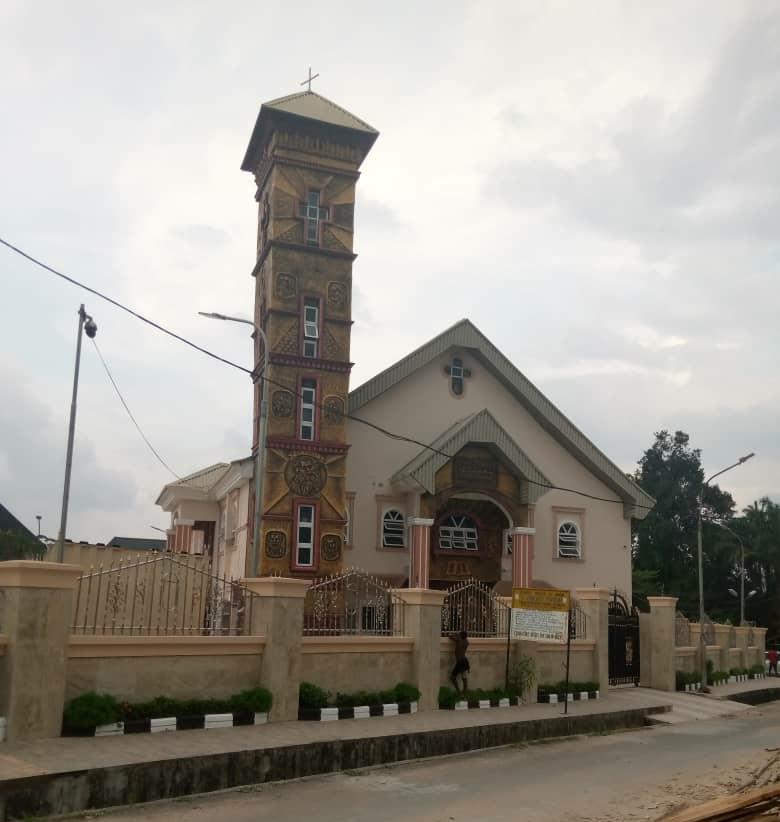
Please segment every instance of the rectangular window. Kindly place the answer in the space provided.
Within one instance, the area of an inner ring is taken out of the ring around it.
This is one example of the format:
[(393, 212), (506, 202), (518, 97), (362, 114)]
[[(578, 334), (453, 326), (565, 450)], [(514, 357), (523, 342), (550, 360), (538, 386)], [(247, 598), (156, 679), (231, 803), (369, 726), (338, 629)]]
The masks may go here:
[(319, 224), (321, 220), (328, 219), (328, 208), (320, 206), (320, 191), (309, 191), (307, 201), (300, 206), (300, 215), (305, 218), (305, 235), (306, 243), (310, 245), (319, 245), (320, 228)]
[(315, 419), (316, 397), (316, 381), (312, 379), (303, 379), (301, 385), (301, 405), (299, 429), (299, 436), (301, 440), (313, 441), (315, 437)]
[(314, 539), (315, 517), (315, 507), (312, 505), (299, 505), (297, 511), (296, 536), (296, 564), (299, 566), (313, 566), (314, 562)]
[(303, 355), (306, 357), (316, 358), (318, 354), (319, 324), (319, 301), (315, 298), (305, 298), (303, 310)]

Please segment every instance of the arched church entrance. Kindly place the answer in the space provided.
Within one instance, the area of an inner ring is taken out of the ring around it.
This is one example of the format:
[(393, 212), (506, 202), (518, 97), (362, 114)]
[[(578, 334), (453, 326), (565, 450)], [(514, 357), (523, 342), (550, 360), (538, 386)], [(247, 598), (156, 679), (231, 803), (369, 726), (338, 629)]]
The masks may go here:
[(492, 587), (502, 580), (502, 559), (505, 552), (506, 531), (513, 525), (510, 516), (502, 506), (487, 495), (474, 493), (455, 496), (439, 501), (431, 513), (434, 523), (431, 529), (430, 586), (435, 589), (446, 589), (458, 582), (472, 577)]

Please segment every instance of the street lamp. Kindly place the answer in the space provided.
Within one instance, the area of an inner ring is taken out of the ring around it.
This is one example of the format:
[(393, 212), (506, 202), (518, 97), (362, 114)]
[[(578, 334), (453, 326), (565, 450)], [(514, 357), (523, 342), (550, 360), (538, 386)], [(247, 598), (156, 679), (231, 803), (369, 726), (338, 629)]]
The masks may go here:
[(700, 633), (699, 647), (700, 653), (700, 676), (703, 690), (707, 690), (707, 675), (706, 642), (704, 627), (705, 612), (704, 608), (703, 575), (702, 526), (702, 507), (704, 490), (713, 479), (730, 470), (743, 464), (755, 455), (752, 452), (740, 458), (737, 462), (713, 474), (703, 482), (697, 500), (697, 543), (698, 565), (699, 609)]
[(57, 562), (63, 563), (64, 558), (64, 544), (67, 520), (75, 427), (82, 334), (84, 330), (89, 338), (95, 338), (97, 331), (97, 326), (92, 317), (85, 312), (83, 303), (78, 310), (78, 325), (76, 355), (74, 374), (68, 438), (66, 457), (65, 475), (60, 526), (57, 542), (56, 556)]
[[(740, 591), (739, 595), (740, 599), (740, 626), (745, 626), (745, 549), (743, 540), (735, 531), (723, 523), (713, 519), (712, 522), (730, 533), (738, 542), (740, 546)], [(753, 591), (748, 597), (755, 595), (756, 591)], [(730, 594), (733, 589), (728, 589)], [(733, 596), (737, 596), (735, 591)]]
[[(265, 455), (265, 446), (267, 435), (267, 425), (268, 411), (267, 392), (263, 388), (260, 406), (260, 427), (258, 447), (255, 470), (256, 477), (255, 486), (255, 499), (253, 533), (251, 567), (251, 577), (256, 577), (258, 573), (260, 542), (261, 512), (263, 485), (263, 470)], [(269, 362), (269, 349), (266, 335), (262, 328), (251, 320), (230, 316), (215, 312), (200, 312), (200, 315), (208, 318), (241, 323), (252, 326), (263, 342), (263, 375), (267, 374)], [(258, 380), (253, 370), (253, 381)]]

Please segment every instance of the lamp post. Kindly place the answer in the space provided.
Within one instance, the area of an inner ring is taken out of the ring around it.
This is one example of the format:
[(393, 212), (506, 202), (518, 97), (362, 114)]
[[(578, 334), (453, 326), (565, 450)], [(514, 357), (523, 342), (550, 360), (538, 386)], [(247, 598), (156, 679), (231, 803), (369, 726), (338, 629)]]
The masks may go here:
[(97, 326), (92, 317), (85, 312), (83, 303), (78, 310), (78, 325), (76, 355), (74, 374), (66, 459), (65, 474), (60, 527), (57, 541), (56, 556), (57, 562), (62, 563), (64, 558), (64, 544), (67, 521), (75, 426), (82, 336), (82, 332), (86, 331), (88, 337), (95, 338), (97, 331)]
[(754, 456), (753, 451), (747, 455), (739, 458), (737, 462), (715, 473), (704, 481), (698, 495), (697, 504), (697, 548), (698, 570), (699, 606), (700, 634), (699, 646), (700, 656), (700, 676), (703, 690), (707, 690), (707, 674), (706, 641), (704, 627), (705, 612), (704, 608), (703, 575), (702, 526), (702, 507), (704, 490), (713, 479), (730, 470), (741, 465)]
[(711, 520), (717, 525), (730, 533), (738, 542), (740, 546), (740, 590), (739, 594), (740, 600), (740, 626), (745, 626), (745, 549), (743, 540), (735, 531), (723, 523), (716, 520)]
[[(260, 542), (261, 513), (263, 484), (263, 472), (267, 431), (268, 406), (267, 393), (264, 388), (260, 405), (260, 428), (255, 471), (255, 499), (251, 567), (251, 576), (256, 577), (258, 573)], [(251, 320), (230, 316), (215, 312), (197, 312), (202, 316), (213, 319), (242, 323), (252, 326), (263, 342), (263, 375), (267, 374), (269, 361), (269, 349), (266, 335), (262, 328)], [(253, 382), (258, 379), (253, 376)]]

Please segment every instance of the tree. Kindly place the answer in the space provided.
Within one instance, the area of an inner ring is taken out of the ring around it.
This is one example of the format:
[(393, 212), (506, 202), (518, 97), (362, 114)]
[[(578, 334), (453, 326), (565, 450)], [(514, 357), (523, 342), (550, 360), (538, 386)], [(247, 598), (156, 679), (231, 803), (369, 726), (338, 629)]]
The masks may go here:
[[(691, 448), (689, 435), (681, 431), (672, 434), (664, 430), (656, 433), (653, 445), (644, 452), (634, 476), (639, 485), (656, 499), (656, 505), (644, 519), (635, 523), (632, 537), (633, 567), (641, 587), (647, 588), (648, 572), (656, 572), (657, 593), (679, 597), (679, 609), (690, 615), (698, 615), (697, 518), (698, 497), (705, 479), (700, 457), (700, 450)], [(728, 564), (723, 546), (729, 543), (714, 523), (705, 522), (705, 586), (710, 594), (718, 593), (717, 600), (706, 599), (706, 603), (719, 602), (727, 595), (723, 566)], [(704, 487), (703, 504), (705, 519), (731, 520), (735, 504), (731, 496), (716, 485)]]
[(767, 641), (774, 644), (780, 642), (780, 505), (765, 497), (742, 510), (744, 515), (734, 522), (734, 529), (742, 537), (745, 546), (746, 592), (754, 590), (758, 593), (746, 605), (747, 619), (753, 621), (768, 628)]
[(36, 538), (20, 532), (6, 530), (0, 532), (0, 561), (24, 559), (33, 559), (38, 560), (43, 558), (45, 551), (45, 546)]

